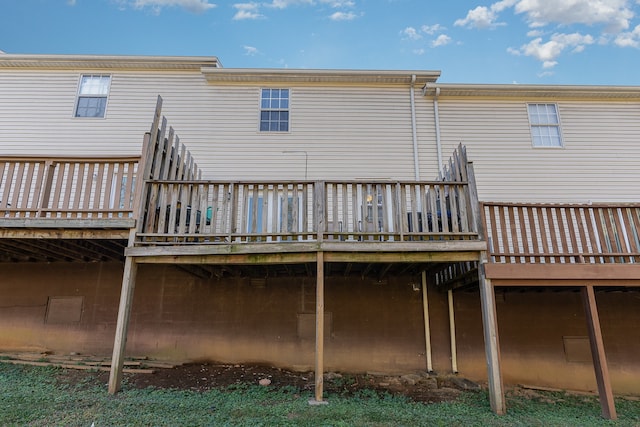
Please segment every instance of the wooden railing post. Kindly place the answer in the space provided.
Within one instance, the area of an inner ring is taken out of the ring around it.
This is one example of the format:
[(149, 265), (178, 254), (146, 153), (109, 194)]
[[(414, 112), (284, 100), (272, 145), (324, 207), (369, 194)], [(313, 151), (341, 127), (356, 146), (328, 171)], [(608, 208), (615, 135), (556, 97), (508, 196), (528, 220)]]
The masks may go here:
[(325, 229), (325, 206), (326, 202), (325, 197), (325, 187), (326, 183), (323, 181), (315, 181), (314, 198), (314, 204), (315, 222), (314, 226), (316, 233), (316, 238), (318, 243), (321, 243), (323, 241)]
[(472, 227), (472, 231), (477, 233), (482, 240), (484, 237), (484, 226), (480, 212), (480, 208), (475, 175), (473, 164), (473, 162), (467, 162), (466, 166), (467, 182), (467, 197), (470, 215), (469, 222)]
[(45, 172), (44, 177), (41, 188), (41, 197), (38, 203), (37, 212), (37, 217), (44, 217), (46, 214), (45, 210), (48, 206), (50, 199), (54, 176), (57, 162), (55, 163), (51, 160), (47, 160), (44, 166)]

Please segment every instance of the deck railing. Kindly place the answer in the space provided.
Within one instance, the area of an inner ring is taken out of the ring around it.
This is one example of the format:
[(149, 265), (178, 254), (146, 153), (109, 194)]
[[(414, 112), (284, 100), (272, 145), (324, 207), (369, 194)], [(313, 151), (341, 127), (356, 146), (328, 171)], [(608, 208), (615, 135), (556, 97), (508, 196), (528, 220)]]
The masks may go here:
[(462, 182), (383, 182), (363, 181), (235, 182), (149, 180), (147, 184), (147, 193), (151, 195), (142, 227), (138, 235), (138, 243), (159, 244), (222, 243), (331, 240), (340, 241), (361, 241), (456, 240), (477, 238), (476, 222), (471, 217), (468, 183)]
[(71, 219), (81, 218), (92, 219), (102, 219), (131, 217), (133, 212), (134, 184), (138, 158), (68, 158), (0, 157), (0, 218), (7, 219), (42, 218)]
[(501, 263), (631, 263), (640, 262), (640, 205), (634, 204), (553, 205), (545, 204), (513, 204), (483, 203), (482, 210), (487, 228), (487, 236), (491, 261)]

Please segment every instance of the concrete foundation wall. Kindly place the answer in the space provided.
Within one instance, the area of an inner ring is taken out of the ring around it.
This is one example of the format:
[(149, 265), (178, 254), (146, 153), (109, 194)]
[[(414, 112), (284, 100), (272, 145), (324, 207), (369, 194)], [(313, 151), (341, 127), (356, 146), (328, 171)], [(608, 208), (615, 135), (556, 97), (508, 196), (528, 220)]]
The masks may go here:
[[(143, 265), (139, 269), (127, 345), (127, 355), (176, 360), (206, 360), (235, 363), (256, 362), (303, 370), (312, 369), (314, 361), (315, 319), (315, 278), (269, 278), (265, 280), (242, 278), (202, 280), (173, 266)], [(74, 352), (109, 356), (112, 349), (123, 266), (118, 263), (72, 264), (17, 264), (0, 264), (0, 351), (35, 351)], [(383, 283), (357, 277), (327, 277), (325, 291), (326, 323), (325, 368), (334, 371), (402, 373), (426, 369), (421, 292), (413, 289), (411, 277), (391, 277)], [(496, 301), (505, 384), (525, 384), (595, 391), (595, 379), (589, 353), (585, 318), (579, 292), (503, 292), (498, 289)], [(640, 393), (640, 329), (633, 327), (640, 322), (640, 292), (597, 293), (598, 304), (614, 393)], [(478, 292), (455, 292), (454, 299), (457, 331), (458, 367), (461, 376), (481, 381), (487, 380), (479, 297)], [(429, 287), (429, 303), (434, 369), (441, 374), (451, 372), (447, 295)]]

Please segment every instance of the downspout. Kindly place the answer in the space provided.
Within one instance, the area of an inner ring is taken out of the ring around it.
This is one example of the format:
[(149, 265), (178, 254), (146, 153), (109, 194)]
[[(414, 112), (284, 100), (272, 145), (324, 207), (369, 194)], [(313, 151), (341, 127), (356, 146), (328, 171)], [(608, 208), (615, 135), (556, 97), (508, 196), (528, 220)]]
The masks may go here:
[(448, 290), (448, 299), (449, 321), (450, 330), (451, 352), (452, 373), (456, 374), (458, 373), (457, 358), (457, 348), (456, 339), (455, 322), (454, 305), (453, 294), (452, 290)]
[(416, 76), (415, 74), (411, 76), (410, 97), (411, 120), (412, 126), (413, 151), (414, 161), (414, 177), (416, 181), (420, 180), (419, 160), (418, 155), (418, 150), (417, 127), (416, 123), (415, 102), (415, 90), (414, 88), (416, 80)]
[(442, 149), (441, 144), (440, 126), (439, 117), (439, 110), (438, 99), (440, 92), (440, 88), (435, 86), (434, 102), (433, 100), (434, 108), (435, 134), (436, 140), (436, 145), (438, 166), (439, 174), (442, 175), (443, 169)]
[(425, 350), (427, 369), (429, 373), (433, 372), (432, 353), (431, 343), (430, 336), (430, 327), (428, 306), (427, 289), (427, 282), (426, 271), (423, 270), (421, 276), (421, 283), (423, 299), (423, 314), (425, 329)]

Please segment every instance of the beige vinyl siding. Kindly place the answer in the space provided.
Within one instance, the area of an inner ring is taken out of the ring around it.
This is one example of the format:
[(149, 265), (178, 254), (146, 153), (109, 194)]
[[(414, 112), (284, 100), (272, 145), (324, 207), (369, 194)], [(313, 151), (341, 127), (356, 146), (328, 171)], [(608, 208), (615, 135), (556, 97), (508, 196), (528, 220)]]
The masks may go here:
[(581, 101), (557, 101), (561, 122), (563, 148), (532, 148), (527, 111), (527, 101), (465, 100), (440, 100), (440, 121), (444, 155), (447, 156), (460, 141), (467, 146), (469, 158), (474, 162), (480, 199), (490, 201), (569, 202), (640, 202), (640, 143), (640, 106), (636, 103)]
[[(134, 155), (139, 152), (144, 132), (148, 130), (158, 93), (164, 100), (163, 113), (192, 152), (207, 179), (303, 179), (305, 174), (304, 153), (283, 153), (283, 151), (307, 152), (309, 179), (345, 179), (364, 178), (413, 179), (414, 173), (409, 87), (295, 86), (280, 85), (250, 86), (208, 84), (200, 72), (141, 72), (117, 71), (110, 73), (112, 78), (105, 119), (73, 117), (80, 71), (2, 71), (0, 78), (0, 145), (4, 155)], [(260, 87), (287, 87), (291, 89), (290, 132), (258, 132)], [(420, 124), (420, 134), (433, 134), (432, 129)], [(428, 103), (419, 98), (424, 109), (429, 110)]]
[[(415, 107), (416, 111), (418, 150), (418, 155), (420, 170), (420, 180), (432, 180), (437, 178), (439, 170), (438, 158), (433, 100), (417, 95), (421, 92), (416, 91)], [(444, 161), (448, 160), (454, 150), (447, 147), (447, 149), (442, 155)]]
[[(303, 179), (305, 174), (305, 151), (308, 163), (307, 178), (313, 179), (382, 178), (405, 179), (413, 176), (412, 146), (408, 90), (387, 89), (382, 94), (370, 88), (326, 87), (290, 87), (290, 132), (261, 132), (258, 129), (260, 87), (218, 86), (212, 88), (216, 101), (206, 120), (209, 124), (200, 132), (194, 133), (198, 123), (180, 127), (189, 130), (189, 139), (199, 161), (214, 178), (250, 179), (255, 178)], [(184, 138), (188, 132), (180, 131)]]
[(75, 118), (74, 113), (78, 83), (82, 72), (36, 72), (25, 71), (18, 73), (1, 72), (0, 77), (0, 122), (0, 144), (4, 155), (53, 155), (68, 156), (132, 155), (139, 154), (143, 134), (149, 125), (155, 102), (154, 96), (140, 95), (146, 100), (144, 110), (140, 114), (139, 105), (123, 103), (118, 94), (120, 78), (125, 76), (113, 75), (105, 118)]

